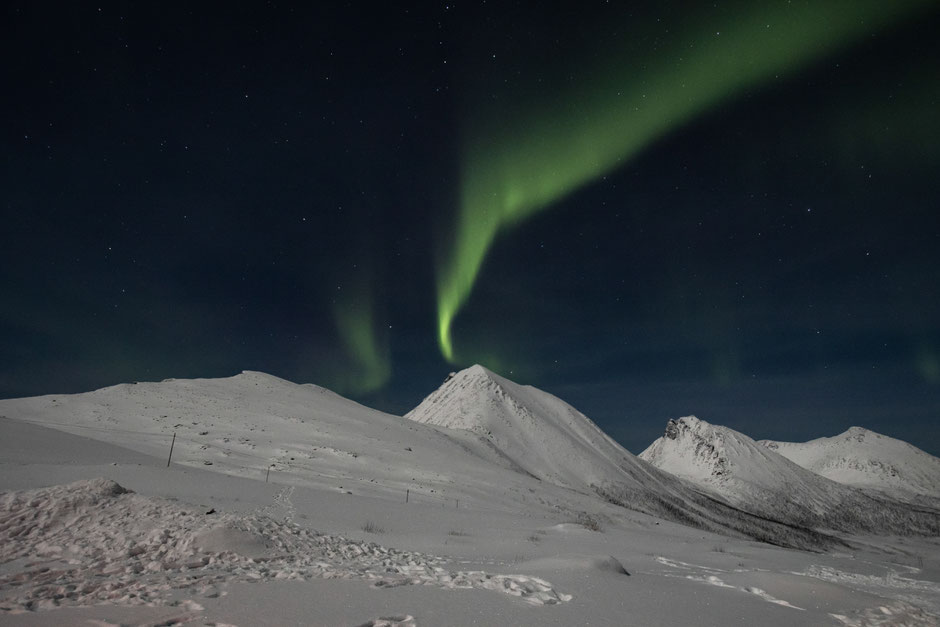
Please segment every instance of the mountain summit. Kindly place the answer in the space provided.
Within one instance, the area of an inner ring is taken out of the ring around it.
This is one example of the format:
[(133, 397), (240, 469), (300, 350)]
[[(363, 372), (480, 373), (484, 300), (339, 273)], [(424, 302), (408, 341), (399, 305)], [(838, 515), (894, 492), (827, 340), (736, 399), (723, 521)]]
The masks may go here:
[(905, 442), (859, 427), (852, 427), (843, 433), (832, 437), (823, 437), (803, 443), (781, 442), (764, 440), (757, 442), (807, 469), (842, 484), (881, 490), (895, 495), (900, 491), (911, 494), (940, 499), (940, 458), (935, 457)]

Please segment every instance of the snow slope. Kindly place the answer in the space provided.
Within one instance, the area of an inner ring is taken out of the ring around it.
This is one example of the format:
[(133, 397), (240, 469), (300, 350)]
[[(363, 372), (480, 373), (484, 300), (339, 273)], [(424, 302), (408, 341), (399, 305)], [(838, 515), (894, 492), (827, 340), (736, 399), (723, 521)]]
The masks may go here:
[(665, 433), (640, 454), (641, 458), (662, 469), (693, 482), (721, 497), (737, 507), (778, 521), (820, 529), (854, 533), (861, 532), (940, 535), (940, 519), (936, 511), (923, 510), (885, 497), (840, 484), (805, 469), (746, 436), (729, 428), (710, 424), (693, 416), (668, 421)]
[(443, 427), (452, 437), (464, 440), (468, 432), (476, 437), (471, 449), (482, 455), (494, 451), (513, 467), (543, 482), (598, 496), (627, 508), (703, 528), (743, 534), (768, 541), (807, 547), (824, 545), (828, 540), (799, 529), (786, 529), (735, 510), (700, 494), (693, 487), (631, 454), (608, 436), (587, 417), (560, 399), (531, 386), (518, 385), (477, 364), (449, 376), (444, 383), (405, 416), (415, 422)]
[(895, 495), (902, 492), (940, 499), (940, 459), (929, 454), (905, 442), (859, 427), (852, 427), (840, 435), (815, 439), (804, 443), (797, 443), (762, 440), (758, 443), (776, 452), (806, 469), (842, 484), (881, 490)]
[(247, 371), (234, 377), (218, 379), (172, 380), (155, 383), (122, 384), (83, 394), (46, 396), (0, 401), (0, 414), (103, 440), (159, 457), (168, 458), (172, 444), (172, 463), (187, 466), (200, 466), (243, 477), (319, 485), (341, 493), (378, 494), (397, 500), (420, 499), (439, 504), (480, 501), (491, 507), (514, 506), (528, 479), (518, 478), (495, 458), (482, 465), (478, 457), (435, 429), (371, 409), (315, 385), (300, 385), (265, 374)]

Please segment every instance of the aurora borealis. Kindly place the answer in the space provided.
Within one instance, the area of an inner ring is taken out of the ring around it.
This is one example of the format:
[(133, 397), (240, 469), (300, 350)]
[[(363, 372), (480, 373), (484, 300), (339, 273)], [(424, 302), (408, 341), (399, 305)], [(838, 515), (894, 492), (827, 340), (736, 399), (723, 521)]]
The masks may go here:
[(690, 413), (762, 438), (806, 439), (860, 424), (940, 453), (940, 181), (940, 125), (937, 121), (940, 3), (928, 0), (732, 2), (530, 3), (474, 3), (382, 7), (246, 5), (220, 15), (207, 8), (64, 7), (48, 13), (27, 3), (9, 5), (3, 27), (5, 102), (0, 328), (0, 397), (83, 391), (124, 381), (227, 376), (249, 368), (323, 386), (392, 413), (410, 410), (452, 370), (475, 362), (563, 397), (635, 452), (657, 436), (665, 420)]
[(508, 105), (481, 109), (499, 122), (472, 120), (466, 130), (462, 158), (460, 204), (455, 240), (438, 276), (439, 343), (445, 358), (456, 363), (451, 336), (452, 321), (470, 293), (483, 261), (497, 234), (593, 180), (626, 163), (654, 141), (744, 90), (793, 71), (910, 15), (930, 3), (920, 0), (907, 2), (803, 3), (751, 4), (735, 17), (732, 27), (722, 33), (722, 22), (688, 16), (676, 34), (669, 35), (661, 46), (639, 57), (619, 49), (607, 50), (599, 67), (586, 68), (587, 76), (571, 85), (557, 85), (534, 107), (513, 106), (511, 93)]

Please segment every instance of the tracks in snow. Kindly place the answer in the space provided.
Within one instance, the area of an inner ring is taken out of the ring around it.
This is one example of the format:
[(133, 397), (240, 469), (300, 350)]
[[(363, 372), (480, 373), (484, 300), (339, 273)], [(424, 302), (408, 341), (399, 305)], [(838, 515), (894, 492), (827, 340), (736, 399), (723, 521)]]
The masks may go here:
[(222, 514), (209, 516), (173, 502), (130, 494), (112, 481), (101, 479), (0, 495), (0, 611), (49, 609), (57, 606), (105, 603), (136, 605), (163, 605), (176, 589), (195, 596), (216, 597), (225, 584), (236, 581), (304, 580), (314, 578), (367, 580), (377, 587), (428, 585), (444, 588), (477, 588), (498, 591), (534, 605), (558, 604), (572, 599), (542, 579), (520, 575), (493, 574), (480, 571), (450, 571), (442, 558), (319, 533), (293, 524), (292, 487), (279, 492), (272, 508), (281, 512), (281, 521), (264, 512), (253, 515)]

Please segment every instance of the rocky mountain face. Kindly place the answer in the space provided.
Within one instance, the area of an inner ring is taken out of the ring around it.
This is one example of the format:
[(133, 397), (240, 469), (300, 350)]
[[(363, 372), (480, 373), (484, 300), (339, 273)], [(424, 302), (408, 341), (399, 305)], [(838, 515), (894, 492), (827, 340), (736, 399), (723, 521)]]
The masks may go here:
[(935, 511), (890, 498), (883, 493), (868, 491), (837, 483), (800, 466), (766, 446), (759, 444), (742, 433), (689, 416), (668, 422), (664, 434), (640, 454), (640, 458), (659, 468), (691, 482), (740, 509), (782, 522), (817, 529), (853, 533), (937, 534), (940, 530), (940, 519)]

